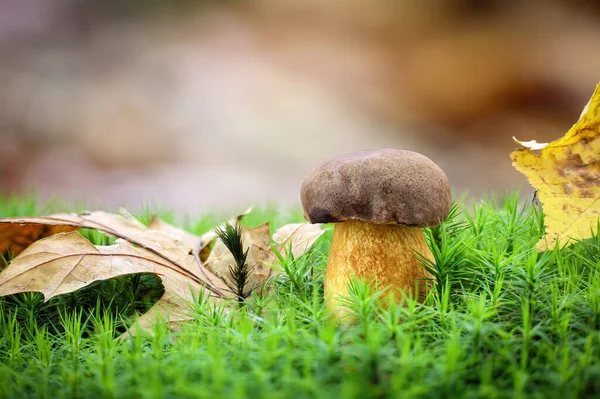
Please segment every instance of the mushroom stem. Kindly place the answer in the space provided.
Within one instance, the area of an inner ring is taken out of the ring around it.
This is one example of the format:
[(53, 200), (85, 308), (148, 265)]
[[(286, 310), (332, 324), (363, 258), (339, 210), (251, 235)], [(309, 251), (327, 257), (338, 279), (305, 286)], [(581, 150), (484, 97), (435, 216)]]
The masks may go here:
[(341, 307), (338, 297), (343, 296), (348, 296), (348, 284), (353, 276), (370, 281), (376, 281), (379, 289), (389, 287), (388, 299), (392, 294), (397, 299), (401, 298), (400, 291), (412, 296), (417, 286), (419, 290), (419, 296), (423, 297), (426, 293), (428, 283), (423, 279), (432, 277), (415, 256), (415, 252), (429, 259), (433, 259), (432, 254), (426, 243), (423, 231), (417, 227), (411, 227), (395, 224), (377, 224), (363, 221), (352, 220), (335, 224), (335, 227), (326, 271), (325, 286), (325, 298), (330, 308), (337, 316), (346, 313)]

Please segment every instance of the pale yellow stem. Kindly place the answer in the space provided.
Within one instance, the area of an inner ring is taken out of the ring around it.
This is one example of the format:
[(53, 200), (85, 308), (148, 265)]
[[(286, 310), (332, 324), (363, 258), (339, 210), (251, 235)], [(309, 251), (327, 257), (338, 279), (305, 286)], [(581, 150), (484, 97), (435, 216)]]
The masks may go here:
[(369, 281), (377, 282), (379, 290), (389, 286), (389, 294), (394, 295), (395, 299), (401, 298), (401, 291), (412, 296), (418, 286), (420, 299), (426, 294), (429, 284), (425, 279), (432, 277), (417, 259), (414, 252), (416, 252), (429, 259), (434, 259), (428, 247), (422, 229), (415, 227), (410, 227), (394, 224), (377, 224), (360, 221), (348, 221), (335, 224), (331, 248), (326, 270), (325, 289), (325, 298), (329, 307), (336, 315), (341, 316), (346, 312), (340, 305), (339, 296), (348, 296), (347, 286), (352, 276)]

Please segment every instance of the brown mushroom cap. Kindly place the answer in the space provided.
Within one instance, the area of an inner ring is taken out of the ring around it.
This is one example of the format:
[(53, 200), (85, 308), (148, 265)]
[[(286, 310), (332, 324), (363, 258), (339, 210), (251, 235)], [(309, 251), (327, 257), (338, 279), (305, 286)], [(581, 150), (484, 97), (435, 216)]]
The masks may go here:
[(451, 203), (450, 187), (447, 176), (435, 163), (425, 156), (408, 150), (387, 149), (361, 151), (336, 157), (316, 167), (305, 180), (301, 189), (301, 200), (303, 205), (305, 218), (312, 223), (323, 223), (342, 222), (348, 220), (358, 220), (376, 223), (396, 223), (409, 226), (423, 227), (436, 225), (447, 218)]

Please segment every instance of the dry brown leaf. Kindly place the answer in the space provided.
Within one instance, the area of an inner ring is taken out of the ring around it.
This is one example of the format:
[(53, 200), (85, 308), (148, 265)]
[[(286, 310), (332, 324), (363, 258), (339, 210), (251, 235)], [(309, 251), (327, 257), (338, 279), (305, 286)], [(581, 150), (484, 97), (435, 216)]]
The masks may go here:
[[(166, 291), (159, 300), (140, 320), (140, 326), (144, 328), (152, 326), (160, 309), (160, 314), (169, 325), (185, 319), (191, 319), (188, 302), (197, 297), (206, 287), (201, 276), (192, 277), (181, 268), (142, 247), (137, 247), (119, 238), (113, 246), (94, 246), (77, 232), (62, 233), (37, 241), (15, 258), (0, 275), (0, 296), (24, 292), (42, 292), (46, 301), (58, 295), (74, 292), (94, 282), (134, 273), (149, 273), (158, 274)], [(224, 295), (210, 294), (213, 300), (220, 301), (231, 296), (226, 291)], [(187, 255), (186, 262), (191, 264), (195, 261), (191, 255)]]
[(186, 231), (170, 224), (155, 216), (153, 216), (148, 226), (148, 228), (159, 231), (165, 234), (175, 240), (179, 241), (186, 248), (191, 252), (199, 246), (200, 241), (199, 237)]
[[(270, 262), (274, 259), (274, 255), (270, 247), (270, 227), (269, 222), (251, 229), (241, 226), (241, 232), (244, 249), (248, 249), (247, 264), (253, 269), (247, 285), (245, 286), (244, 291), (247, 291), (254, 287), (266, 282), (272, 273), (272, 269), (264, 262)], [(215, 244), (210, 255), (205, 264), (209, 270), (229, 283), (233, 283), (229, 268), (236, 264), (233, 256), (220, 239)]]
[(140, 247), (135, 247), (126, 241), (118, 239), (114, 245), (108, 246), (95, 246), (76, 232), (60, 233), (38, 241), (23, 251), (0, 276), (0, 296), (8, 295), (22, 292), (42, 292), (46, 301), (57, 295), (73, 292), (94, 282), (128, 274), (147, 272), (162, 275), (177, 273), (181, 275), (181, 271), (172, 264)]
[[(270, 225), (266, 223), (254, 228), (241, 227), (242, 241), (248, 250), (247, 264), (254, 269), (247, 285), (244, 290), (263, 284), (274, 274), (274, 270), (269, 266), (275, 261), (276, 256), (270, 245)], [(278, 246), (278, 251), (285, 252), (291, 243), (293, 258), (299, 258), (325, 232), (319, 224), (297, 223), (281, 226), (273, 235), (273, 240)], [(227, 281), (231, 282), (230, 266), (235, 265), (235, 260), (222, 242), (218, 240), (206, 263), (207, 268)]]
[(204, 276), (209, 287), (217, 291), (225, 286), (217, 281), (212, 281), (215, 276), (208, 272), (204, 266), (196, 262), (192, 264), (183, 261), (188, 254), (188, 252), (182, 243), (173, 240), (160, 231), (149, 229), (133, 217), (129, 215), (123, 216), (100, 211), (79, 214), (57, 214), (41, 217), (8, 218), (0, 219), (0, 234), (6, 228), (12, 228), (11, 225), (19, 225), (42, 224), (53, 226), (70, 226), (76, 228), (85, 228), (99, 230), (110, 236), (123, 239), (131, 243), (145, 248), (182, 268), (191, 275), (195, 275), (199, 272)]
[[(58, 295), (73, 292), (94, 282), (128, 274), (149, 272), (156, 274), (161, 278), (165, 292), (158, 302), (141, 317), (138, 325), (145, 329), (161, 318), (174, 329), (180, 322), (191, 319), (189, 303), (199, 296), (201, 291), (207, 290), (212, 300), (220, 301), (236, 297), (226, 283), (229, 273), (229, 265), (235, 264), (232, 256), (221, 241), (217, 241), (206, 265), (201, 262), (194, 247), (195, 243), (210, 242), (216, 237), (215, 233), (206, 233), (202, 239), (155, 218), (149, 229), (131, 215), (117, 215), (98, 211), (84, 214), (58, 214), (42, 217), (8, 218), (0, 220), (0, 236), (19, 236), (17, 230), (44, 227), (45, 231), (59, 231), (66, 229), (72, 232), (56, 234), (33, 243), (16, 257), (0, 275), (0, 296), (31, 291), (42, 292), (46, 300)], [(242, 239), (245, 247), (249, 249), (248, 264), (255, 267), (249, 281), (252, 286), (264, 283), (273, 272), (268, 265), (276, 258), (270, 244), (270, 230), (268, 222), (255, 228), (242, 228)], [(292, 243), (294, 254), (299, 256), (324, 232), (319, 227), (299, 224), (283, 226), (276, 234), (277, 240), (283, 244)], [(117, 238), (116, 244), (109, 246), (95, 246), (78, 233), (71, 231), (78, 228), (95, 229)], [(240, 215), (229, 222), (237, 223), (244, 215)]]
[[(84, 214), (58, 214), (45, 217), (10, 218), (0, 220), (0, 232), (8, 226), (38, 224), (96, 229), (134, 245), (141, 251), (147, 255), (145, 259), (161, 260), (174, 273), (159, 273), (165, 288), (165, 293), (154, 307), (150, 309), (140, 321), (142, 327), (149, 327), (155, 320), (154, 314), (159, 310), (167, 322), (171, 323), (171, 318), (184, 313), (188, 308), (186, 301), (193, 300), (190, 288), (199, 291), (201, 287), (210, 290), (213, 298), (232, 298), (233, 294), (223, 281), (205, 268), (189, 251), (182, 243), (157, 230), (149, 229), (134, 218), (98, 211)], [(36, 281), (43, 277), (41, 285), (53, 285), (49, 281), (65, 272), (56, 269), (62, 267), (68, 270), (68, 264), (61, 262), (53, 262), (50, 270), (39, 255), (32, 257), (33, 251), (47, 252), (45, 247), (39, 247), (38, 243), (45, 245), (49, 240), (55, 252), (61, 253), (68, 250), (72, 243), (65, 241), (66, 235), (56, 235), (35, 243), (13, 260), (0, 276), (12, 276), (17, 267), (25, 280)], [(20, 292), (33, 291), (48, 293), (31, 283), (25, 285), (18, 279), (2, 277), (0, 288), (4, 295)], [(131, 257), (125, 257), (126, 263), (131, 267), (131, 271), (127, 273), (109, 265), (108, 271), (99, 270), (107, 266), (99, 262), (95, 267), (97, 277), (95, 281), (111, 278), (122, 274), (139, 273)], [(66, 287), (76, 290), (90, 283), (84, 274), (81, 280), (87, 284), (73, 283), (60, 289), (59, 293), (67, 293)], [(74, 274), (69, 274), (69, 279), (77, 279), (81, 271), (77, 270)], [(112, 262), (121, 262), (118, 255), (112, 255)], [(88, 249), (97, 248), (80, 236), (89, 245)], [(23, 261), (23, 256), (27, 256), (27, 262)], [(41, 261), (43, 265), (37, 265), (36, 261)], [(119, 273), (111, 276), (112, 272)]]
[(273, 235), (273, 241), (277, 244), (281, 251), (287, 251), (290, 245), (291, 245), (292, 254), (294, 258), (298, 258), (309, 248), (316, 242), (316, 240), (326, 231), (322, 229), (321, 224), (297, 223), (281, 226)]
[(218, 227), (222, 227), (226, 224), (230, 224), (230, 225), (234, 226), (239, 223), (242, 219), (252, 211), (252, 208), (248, 208), (246, 211), (239, 215), (234, 218), (229, 219), (228, 221), (203, 234), (200, 238), (200, 249), (201, 249), (207, 246), (212, 242), (217, 239), (218, 236), (215, 231)]
[[(212, 229), (200, 236), (197, 236), (178, 227), (172, 225), (154, 216), (148, 226), (148, 228), (160, 231), (174, 239), (180, 241), (192, 253), (198, 256), (202, 262), (206, 261), (211, 251), (210, 244), (218, 237), (214, 229)], [(252, 208), (249, 208), (244, 212), (222, 224), (228, 223), (232, 225), (235, 225), (240, 222), (243, 218), (251, 212)]]
[(77, 229), (76, 227), (68, 226), (51, 226), (43, 224), (32, 224), (22, 225), (13, 224), (4, 226), (4, 228), (0, 229), (0, 256), (9, 253), (14, 257), (19, 254), (34, 242), (40, 239), (59, 233), (73, 231)]

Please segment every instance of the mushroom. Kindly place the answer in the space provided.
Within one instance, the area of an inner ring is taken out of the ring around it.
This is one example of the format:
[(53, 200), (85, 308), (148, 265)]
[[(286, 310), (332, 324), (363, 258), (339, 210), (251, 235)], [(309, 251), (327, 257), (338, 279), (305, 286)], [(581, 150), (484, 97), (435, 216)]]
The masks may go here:
[(434, 259), (426, 243), (422, 227), (438, 225), (447, 218), (451, 203), (451, 193), (447, 176), (435, 163), (425, 156), (411, 151), (394, 149), (363, 150), (339, 156), (321, 164), (311, 171), (301, 187), (301, 198), (305, 218), (312, 223), (336, 223), (326, 270), (325, 285), (325, 298), (328, 305), (338, 316), (344, 314), (337, 297), (348, 295), (348, 284), (353, 276), (370, 281), (376, 281), (380, 288), (389, 287), (389, 294), (398, 297), (401, 292), (414, 296), (416, 287), (421, 298), (427, 291), (426, 281), (420, 281), (431, 277), (414, 254), (418, 253), (425, 258)]

